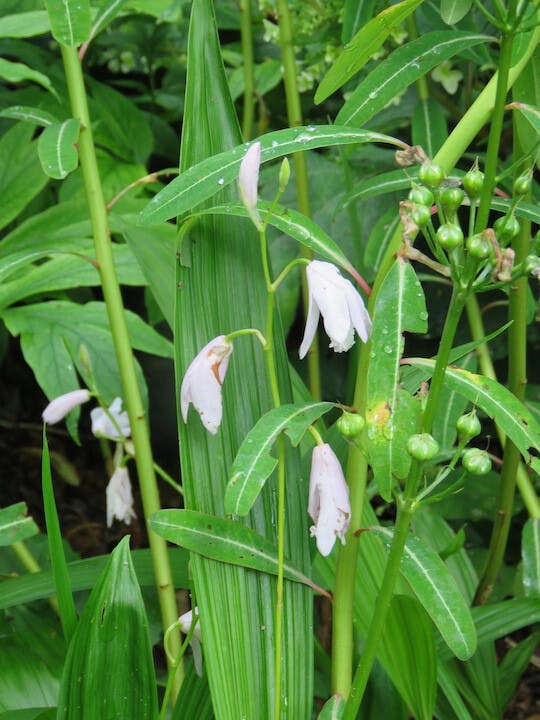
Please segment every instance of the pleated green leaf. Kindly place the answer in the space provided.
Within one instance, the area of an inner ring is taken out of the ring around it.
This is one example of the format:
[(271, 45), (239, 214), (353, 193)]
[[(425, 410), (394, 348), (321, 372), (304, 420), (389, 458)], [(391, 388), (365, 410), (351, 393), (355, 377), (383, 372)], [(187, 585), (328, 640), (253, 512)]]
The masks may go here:
[[(205, 665), (216, 717), (220, 720), (267, 720), (274, 715), (275, 578), (268, 574), (211, 560), (193, 553), (191, 564), (204, 644)], [(246, 222), (232, 218), (212, 217), (202, 219), (190, 232), (191, 252), (190, 268), (177, 263), (175, 325), (175, 354), (178, 392), (185, 370), (202, 347), (214, 337), (243, 327), (265, 328), (267, 299), (256, 231)], [(222, 63), (212, 4), (209, 0), (194, 0), (188, 42), (188, 68), (181, 152), (181, 177), (186, 179), (181, 202), (151, 220), (163, 220), (180, 211), (184, 213), (234, 179), (244, 150)], [(210, 435), (199, 422), (178, 422), (185, 507), (222, 518), (224, 514), (224, 494), (230, 468), (243, 439), (262, 414), (273, 406), (264, 355), (258, 341), (246, 337), (236, 344), (223, 388), (223, 419), (217, 435)], [(312, 591), (300, 583), (285, 581), (283, 632), (282, 717), (307, 718), (311, 716), (313, 685)], [(310, 575), (309, 536), (307, 525), (307, 483), (301, 476), (296, 449), (287, 448), (286, 477), (286, 555), (300, 572)], [(263, 536), (275, 544), (275, 484), (269, 481), (245, 522)], [(282, 402), (292, 402), (287, 359), (279, 321), (276, 317), (274, 341), (278, 360), (278, 376)], [(204, 185), (204, 161), (214, 174), (204, 193), (199, 193), (198, 184)], [(238, 201), (235, 187), (217, 197), (217, 202)], [(225, 153), (231, 164), (227, 175), (219, 173), (224, 161), (218, 154)], [(289, 131), (292, 137), (312, 136), (310, 131)], [(284, 151), (303, 146), (304, 140), (290, 143)]]
[[(278, 575), (277, 548), (273, 543), (240, 522), (221, 518), (190, 510), (172, 510), (160, 510), (150, 518), (150, 524), (155, 532), (169, 541), (175, 543), (191, 552), (222, 562), (245, 567), (261, 572)], [(325, 593), (307, 577), (286, 562), (283, 575), (289, 580), (307, 585), (313, 589)]]
[(61, 44), (70, 47), (74, 47), (84, 42), (89, 37), (91, 20), (90, 11), (90, 5), (88, 0), (45, 0), (45, 6), (48, 13), (53, 37)]
[[(194, 161), (177, 177), (155, 196), (141, 213), (139, 219), (141, 225), (156, 224), (187, 212), (217, 193), (237, 178), (240, 164), (246, 151), (246, 144), (237, 144), (227, 151), (214, 154), (205, 160)], [(257, 139), (261, 144), (261, 163), (275, 159), (295, 152), (331, 146), (379, 142), (404, 147), (404, 143), (390, 136), (379, 133), (336, 126), (320, 126), (298, 127), (269, 133)], [(234, 193), (230, 199), (238, 200), (238, 193)]]
[(522, 534), (523, 583), (525, 594), (528, 597), (540, 597), (540, 519), (536, 518), (529, 518), (525, 524)]
[[(401, 570), (419, 600), (437, 627), (447, 645), (458, 658), (464, 660), (468, 658), (474, 653), (477, 643), (476, 632), (470, 611), (454, 580), (439, 555), (427, 547), (424, 543), (414, 536), (408, 536), (401, 564)], [(373, 527), (372, 531), (384, 541), (386, 547), (389, 547), (393, 534), (391, 528)]]
[(26, 503), (20, 502), (1, 509), (0, 510), (0, 546), (10, 545), (16, 542), (21, 541), (38, 533), (40, 531), (31, 516), (27, 516), (27, 508)]
[(129, 552), (129, 536), (120, 541), (86, 604), (69, 647), (61, 683), (58, 701), (58, 720), (132, 720), (137, 717), (152, 720), (157, 717), (156, 681), (147, 619), (144, 604)]
[(69, 119), (65, 121), (48, 126), (39, 137), (38, 144), (38, 155), (44, 172), (50, 177), (61, 180), (78, 167), (78, 152), (76, 146), (79, 133), (80, 121), (76, 119)]
[(232, 466), (225, 496), (225, 512), (229, 514), (243, 516), (249, 512), (267, 480), (277, 465), (277, 460), (270, 454), (278, 436), (283, 432), (287, 434), (293, 445), (297, 446), (309, 426), (334, 407), (334, 403), (313, 403), (301, 405), (286, 404), (263, 415), (244, 439)]

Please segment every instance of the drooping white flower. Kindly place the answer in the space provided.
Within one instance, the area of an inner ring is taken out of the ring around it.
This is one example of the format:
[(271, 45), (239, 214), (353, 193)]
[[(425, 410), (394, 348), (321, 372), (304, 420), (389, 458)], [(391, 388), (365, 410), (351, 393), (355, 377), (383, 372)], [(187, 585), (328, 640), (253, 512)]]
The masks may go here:
[(182, 382), (181, 389), (181, 410), (184, 422), (187, 422), (189, 406), (191, 402), (199, 414), (204, 427), (212, 434), (216, 434), (220, 425), (222, 417), (222, 399), (221, 390), (227, 369), (230, 356), (233, 350), (233, 345), (223, 335), (215, 338), (206, 345), (194, 359), (188, 368)]
[(97, 437), (107, 437), (115, 440), (119, 440), (123, 437), (129, 437), (131, 433), (129, 419), (127, 412), (122, 412), (122, 398), (116, 397), (108, 409), (108, 413), (116, 420), (117, 427), (102, 407), (95, 408), (91, 411), (92, 433)]
[(121, 466), (117, 466), (106, 488), (106, 503), (107, 527), (111, 527), (114, 519), (115, 518), (129, 525), (136, 516), (133, 506), (133, 498), (131, 484), (127, 468)]
[(308, 284), (309, 300), (308, 313), (304, 335), (299, 353), (301, 359), (306, 355), (315, 335), (320, 315), (322, 313), (325, 329), (331, 340), (330, 347), (339, 352), (349, 350), (354, 343), (354, 329), (363, 342), (367, 342), (371, 331), (371, 320), (361, 297), (350, 281), (343, 277), (336, 266), (331, 263), (320, 261), (312, 261), (307, 265), (306, 272)]
[(88, 389), (79, 389), (64, 394), (52, 400), (45, 409), (42, 414), (42, 418), (44, 422), (50, 425), (57, 423), (61, 420), (71, 411), (82, 404), (86, 402), (90, 399), (91, 395)]
[(458, 88), (460, 82), (463, 78), (463, 74), (460, 70), (453, 68), (451, 60), (446, 60), (439, 65), (431, 72), (431, 76), (434, 81), (441, 83), (448, 94), (455, 94)]
[(261, 220), (257, 209), (258, 195), (258, 184), (261, 150), (261, 145), (259, 141), (250, 146), (241, 162), (239, 172), (238, 181), (239, 189), (242, 201), (252, 221), (259, 230), (262, 225)]
[(349, 500), (349, 490), (339, 461), (331, 448), (328, 444), (316, 445), (313, 451), (310, 479), (308, 513), (316, 524), (310, 528), (312, 536), (316, 537), (317, 547), (322, 556), (327, 556), (331, 551), (337, 537), (345, 544), (345, 534), (349, 526), (351, 510)]
[(190, 645), (192, 649), (195, 669), (197, 674), (200, 676), (202, 675), (202, 660), (201, 637), (200, 625), (197, 608), (195, 608), (185, 613), (179, 617), (179, 625), (182, 632), (187, 635), (190, 631), (194, 620), (196, 623), (190, 641)]

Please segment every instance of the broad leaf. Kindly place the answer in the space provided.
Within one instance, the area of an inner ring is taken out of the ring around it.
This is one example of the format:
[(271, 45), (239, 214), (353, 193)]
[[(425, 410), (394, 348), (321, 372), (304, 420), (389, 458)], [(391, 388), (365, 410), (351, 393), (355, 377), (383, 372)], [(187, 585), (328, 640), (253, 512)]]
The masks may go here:
[(98, 11), (93, 20), (88, 40), (89, 42), (112, 22), (118, 15), (126, 4), (127, 4), (128, 0), (106, 0), (100, 4)]
[(78, 167), (78, 152), (76, 147), (80, 126), (80, 121), (76, 119), (69, 119), (65, 121), (48, 126), (41, 134), (38, 141), (38, 154), (43, 170), (49, 176), (56, 179), (62, 179)]
[(405, 0), (387, 8), (361, 28), (347, 45), (320, 83), (315, 95), (315, 102), (320, 103), (336, 90), (342, 86), (356, 73), (362, 68), (365, 64), (380, 48), (393, 29), (407, 18), (423, 0)]
[(522, 534), (523, 583), (525, 594), (528, 597), (540, 597), (540, 519), (536, 518), (529, 518), (524, 526)]
[(0, 57), (0, 76), (10, 83), (20, 83), (24, 81), (30, 81), (40, 85), (55, 94), (52, 84), (48, 76), (22, 63), (9, 61)]
[(39, 530), (32, 517), (28, 516), (26, 503), (20, 502), (0, 509), (0, 546), (10, 545), (37, 534)]
[(50, 25), (47, 12), (43, 10), (36, 10), (32, 11), (24, 12), (4, 16), (0, 18), (0, 38), (17, 38), (32, 37), (46, 33), (50, 30)]
[(441, 11), (441, 17), (448, 26), (457, 23), (467, 15), (471, 8), (473, 0), (441, 0), (440, 13)]
[(287, 404), (269, 411), (262, 416), (245, 438), (240, 447), (230, 472), (230, 477), (225, 496), (225, 513), (242, 516), (248, 513), (259, 495), (266, 481), (277, 465), (277, 461), (270, 453), (279, 435), (284, 432), (288, 435), (293, 445), (297, 446), (309, 426), (334, 407), (334, 403), (313, 403), (305, 405), (297, 405)]
[[(429, 549), (424, 543), (414, 536), (408, 536), (401, 562), (401, 572), (407, 580), (418, 599), (430, 616), (451, 651), (460, 659), (465, 660), (474, 653), (477, 641), (475, 628), (470, 611), (453, 578), (438, 554)], [(390, 528), (373, 527), (372, 531), (382, 539), (388, 549), (394, 533)]]
[(41, 126), (46, 127), (58, 122), (56, 117), (40, 108), (17, 105), (6, 108), (0, 112), (0, 117), (4, 117), (28, 122), (36, 124)]
[(85, 41), (89, 36), (91, 19), (90, 14), (90, 5), (88, 0), (45, 0), (45, 4), (49, 17), (53, 37), (61, 44), (68, 47), (74, 47), (79, 45)]
[[(220, 518), (195, 511), (171, 509), (158, 511), (150, 519), (150, 524), (153, 530), (162, 537), (192, 552), (223, 563), (237, 565), (261, 572), (276, 575), (278, 571), (277, 552), (275, 545), (259, 534), (239, 522)], [(292, 566), (290, 562), (286, 562), (284, 569), (285, 577), (289, 580), (307, 585), (313, 589), (327, 595), (324, 591), (319, 588), (306, 576)]]
[(436, 154), (447, 138), (448, 133), (445, 114), (439, 103), (431, 98), (420, 99), (415, 108), (412, 120), (412, 130), (413, 144), (421, 146), (429, 158), (433, 158)]

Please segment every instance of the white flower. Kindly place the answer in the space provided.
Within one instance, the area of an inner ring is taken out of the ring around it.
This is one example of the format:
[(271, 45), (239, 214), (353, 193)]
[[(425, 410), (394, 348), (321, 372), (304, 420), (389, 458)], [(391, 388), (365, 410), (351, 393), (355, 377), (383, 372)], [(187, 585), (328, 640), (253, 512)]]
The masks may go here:
[(42, 414), (42, 418), (44, 422), (50, 425), (57, 423), (61, 420), (71, 411), (82, 404), (88, 401), (91, 397), (90, 392), (86, 389), (79, 389), (67, 393), (53, 399), (46, 407)]
[(310, 479), (308, 513), (316, 524), (310, 528), (312, 536), (316, 537), (317, 547), (322, 556), (327, 556), (331, 551), (337, 536), (345, 545), (345, 534), (349, 526), (351, 510), (349, 500), (349, 490), (339, 461), (331, 448), (328, 444), (315, 446), (313, 452)]
[(182, 632), (187, 635), (190, 631), (194, 620), (193, 613), (194, 611), (196, 623), (190, 641), (190, 645), (192, 649), (195, 669), (197, 674), (200, 676), (202, 675), (202, 658), (201, 639), (200, 622), (198, 616), (197, 608), (194, 608), (194, 610), (190, 610), (179, 617), (179, 625)]
[(257, 209), (258, 195), (258, 183), (260, 162), (261, 148), (260, 142), (256, 142), (251, 145), (244, 156), (240, 165), (238, 180), (239, 189), (242, 201), (252, 221), (259, 230), (263, 226)]
[(336, 266), (330, 263), (321, 261), (313, 261), (308, 264), (306, 269), (309, 297), (309, 306), (304, 337), (298, 353), (301, 359), (306, 355), (315, 335), (320, 315), (322, 313), (325, 329), (331, 340), (330, 347), (339, 352), (349, 350), (354, 343), (354, 330), (356, 330), (362, 341), (367, 343), (371, 330), (371, 320), (361, 297), (350, 281), (343, 277)]
[(107, 527), (111, 527), (112, 523), (115, 518), (127, 524), (131, 524), (131, 519), (136, 517), (133, 507), (133, 498), (131, 485), (127, 467), (117, 466), (106, 488)]
[(446, 60), (438, 66), (431, 72), (431, 76), (434, 81), (441, 83), (448, 94), (455, 94), (458, 88), (459, 84), (463, 77), (463, 73), (457, 69), (453, 69), (451, 60)]
[(223, 335), (215, 338), (202, 349), (189, 366), (182, 382), (181, 389), (181, 410), (184, 422), (187, 422), (189, 406), (191, 402), (199, 414), (203, 424), (210, 433), (216, 434), (222, 419), (222, 401), (221, 390), (233, 348), (232, 344)]
[(127, 412), (122, 412), (122, 398), (116, 397), (108, 409), (108, 413), (113, 417), (116, 422), (117, 426), (112, 422), (112, 420), (102, 407), (95, 408), (91, 411), (92, 433), (97, 437), (105, 437), (117, 440), (130, 436), (130, 427), (129, 418)]

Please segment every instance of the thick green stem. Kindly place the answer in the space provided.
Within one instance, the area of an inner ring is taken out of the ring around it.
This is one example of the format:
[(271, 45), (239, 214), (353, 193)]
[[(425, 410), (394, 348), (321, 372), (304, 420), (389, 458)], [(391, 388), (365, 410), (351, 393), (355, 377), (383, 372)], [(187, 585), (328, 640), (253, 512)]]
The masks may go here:
[[(276, 0), (278, 17), (286, 99), (289, 127), (296, 127), (303, 123), (300, 96), (297, 84), (297, 68), (293, 42), (289, 9), (287, 0)], [(309, 218), (311, 215), (306, 152), (293, 153), (298, 210)], [(308, 351), (307, 358), (310, 390), (314, 400), (321, 400), (320, 367), (318, 343), (317, 336)], [(305, 276), (302, 276), (302, 292), (304, 313), (307, 317), (309, 295)], [(302, 256), (308, 259), (312, 259), (314, 253), (309, 249), (302, 246)]]
[[(97, 162), (81, 65), (75, 49), (61, 46), (62, 54), (73, 116), (81, 121), (81, 129), (78, 143), (80, 162), (85, 185), (102, 288), (105, 301), (121, 379), (125, 401), (130, 423), (144, 514), (146, 520), (160, 508), (160, 504), (146, 417), (135, 370), (135, 363), (128, 332), (120, 289), (114, 266), (107, 214)], [(175, 594), (166, 542), (151, 529), (147, 521), (147, 529), (164, 631), (178, 619)], [(183, 673), (180, 666), (177, 671), (173, 700), (177, 696)], [(172, 642), (174, 652), (178, 653), (180, 649), (180, 638), (178, 632)]]
[(251, 0), (241, 0), (241, 42), (243, 59), (244, 79), (244, 94), (242, 128), (242, 134), (244, 141), (250, 140), (253, 134), (254, 118), (254, 66), (253, 43), (252, 15)]

